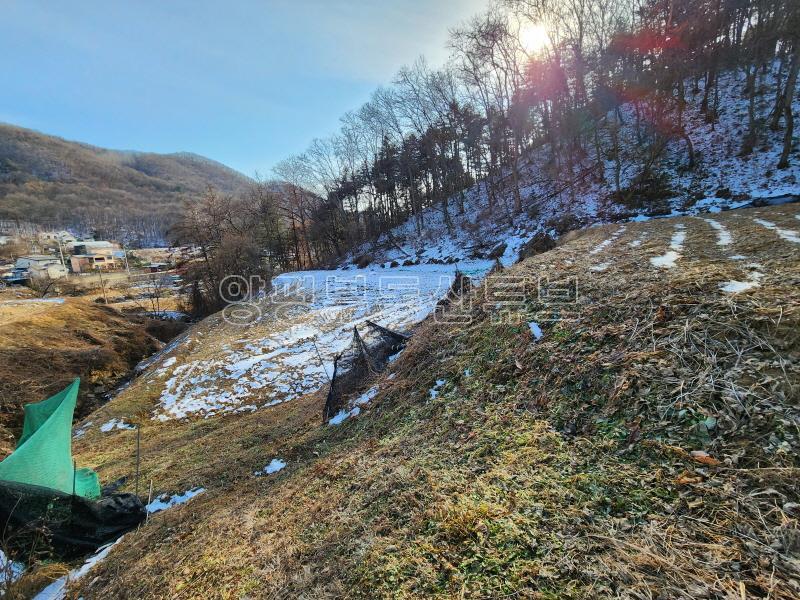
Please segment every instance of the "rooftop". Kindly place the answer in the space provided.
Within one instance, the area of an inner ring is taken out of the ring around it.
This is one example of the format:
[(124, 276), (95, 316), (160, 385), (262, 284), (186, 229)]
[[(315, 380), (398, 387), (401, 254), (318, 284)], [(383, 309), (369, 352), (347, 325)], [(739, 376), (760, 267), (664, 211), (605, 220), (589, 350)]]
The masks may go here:
[(38, 255), (24, 255), (19, 257), (19, 259), (34, 260), (38, 261), (45, 260), (59, 260), (58, 256), (52, 255), (44, 255), (40, 254)]

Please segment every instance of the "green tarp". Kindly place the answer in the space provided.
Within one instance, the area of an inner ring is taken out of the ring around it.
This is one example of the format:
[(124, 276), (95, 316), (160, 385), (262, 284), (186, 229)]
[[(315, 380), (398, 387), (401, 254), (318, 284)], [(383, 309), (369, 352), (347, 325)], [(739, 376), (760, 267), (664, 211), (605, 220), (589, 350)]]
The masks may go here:
[(0, 463), (0, 480), (39, 486), (92, 499), (100, 497), (101, 491), (97, 474), (89, 469), (75, 469), (71, 452), (72, 422), (80, 382), (77, 378), (70, 386), (47, 400), (25, 406), (23, 433), (14, 452)]

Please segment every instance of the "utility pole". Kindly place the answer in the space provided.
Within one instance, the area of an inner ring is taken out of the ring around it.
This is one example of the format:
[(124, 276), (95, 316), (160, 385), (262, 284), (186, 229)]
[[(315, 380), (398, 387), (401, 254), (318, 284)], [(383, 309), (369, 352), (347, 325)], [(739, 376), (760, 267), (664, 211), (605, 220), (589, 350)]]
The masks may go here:
[(57, 239), (59, 251), (60, 252), (61, 262), (62, 266), (66, 267), (64, 255), (62, 247), (62, 242), (60, 236)]
[(137, 424), (136, 445), (136, 465), (135, 488), (135, 494), (138, 498), (139, 488), (140, 462), (140, 448), (141, 428), (141, 424)]
[(105, 288), (104, 286), (104, 282), (102, 274), (102, 267), (96, 267), (98, 271), (100, 279), (101, 285), (104, 301), (105, 304), (108, 305)]
[(125, 247), (123, 241), (122, 246), (123, 253), (126, 271), (128, 274), (130, 280), (130, 271), (127, 254), (127, 251)]

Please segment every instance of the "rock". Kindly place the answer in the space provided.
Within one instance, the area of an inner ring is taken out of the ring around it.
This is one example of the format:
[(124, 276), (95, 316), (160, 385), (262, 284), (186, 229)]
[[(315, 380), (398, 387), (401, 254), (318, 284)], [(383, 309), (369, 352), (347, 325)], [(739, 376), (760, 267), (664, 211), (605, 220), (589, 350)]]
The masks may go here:
[(504, 255), (507, 248), (507, 244), (503, 242), (499, 244), (492, 249), (488, 255), (488, 259), (495, 259), (499, 258)]
[(579, 219), (573, 214), (569, 213), (557, 218), (549, 220), (546, 224), (547, 228), (555, 230), (556, 234), (560, 236), (569, 231), (574, 230), (579, 228), (581, 224)]
[(390, 267), (393, 268), (399, 267), (399, 263), (395, 260), (394, 260), (390, 263)]
[(545, 233), (538, 233), (521, 247), (519, 253), (519, 261), (521, 261), (531, 257), (548, 251), (552, 249), (556, 246), (556, 242), (554, 238)]
[(369, 254), (365, 254), (354, 258), (353, 262), (359, 269), (363, 269), (370, 265), (373, 261), (373, 257)]

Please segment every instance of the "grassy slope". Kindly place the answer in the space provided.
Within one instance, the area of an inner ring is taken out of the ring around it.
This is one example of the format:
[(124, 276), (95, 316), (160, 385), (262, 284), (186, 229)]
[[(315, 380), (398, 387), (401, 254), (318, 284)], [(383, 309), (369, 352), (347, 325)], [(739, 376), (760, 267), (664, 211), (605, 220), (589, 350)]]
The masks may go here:
[[(619, 239), (596, 255), (586, 253), (620, 226), (592, 229), (546, 254), (530, 259), (504, 274), (579, 278), (580, 302), (558, 307), (539, 301), (535, 285), (528, 289), (525, 322), (495, 324), (496, 306), (476, 296), (473, 324), (455, 327), (425, 322), (392, 370), (395, 378), (380, 377), (380, 392), (367, 412), (337, 428), (320, 426), (320, 394), (249, 414), (162, 425), (144, 418), (144, 476), (159, 491), (182, 491), (195, 484), (209, 489), (186, 505), (155, 517), (126, 539), (79, 587), (84, 598), (295, 597), (382, 597), (685, 598), (798, 597), (800, 585), (797, 499), (799, 246), (751, 222), (756, 215), (797, 230), (796, 206), (732, 212), (714, 216), (735, 235), (730, 249), (720, 249), (710, 225), (692, 218), (629, 225)], [(77, 461), (97, 467), (104, 480), (133, 472), (133, 432), (102, 434), (94, 429), (77, 443)], [(154, 383), (134, 385), (99, 415), (149, 413), (160, 390)], [(736, 296), (720, 292), (719, 283), (744, 278), (742, 263), (725, 257), (740, 253), (761, 264), (762, 286)], [(676, 223), (686, 224), (686, 248), (675, 269), (655, 270), (647, 259), (665, 253)], [(287, 469), (267, 478), (251, 475), (277, 456), (288, 461)], [(534, 343), (526, 320), (540, 322), (545, 337)], [(437, 398), (428, 394), (436, 379), (446, 380)], [(604, 273), (588, 270), (603, 261), (612, 263)], [(692, 458), (692, 450), (705, 450), (712, 458)]]
[(66, 298), (63, 303), (39, 302), (34, 298), (18, 298), (20, 292), (8, 291), (0, 295), (0, 399), (2, 406), (0, 420), (3, 436), (0, 450), (2, 456), (11, 451), (11, 432), (19, 433), (22, 425), (22, 405), (44, 399), (66, 387), (76, 377), (81, 377), (83, 381), (79, 404), (79, 414), (95, 407), (102, 393), (113, 389), (116, 384), (129, 373), (139, 360), (157, 349), (159, 343), (145, 332), (144, 324), (135, 322), (111, 309), (99, 305), (86, 298)]

